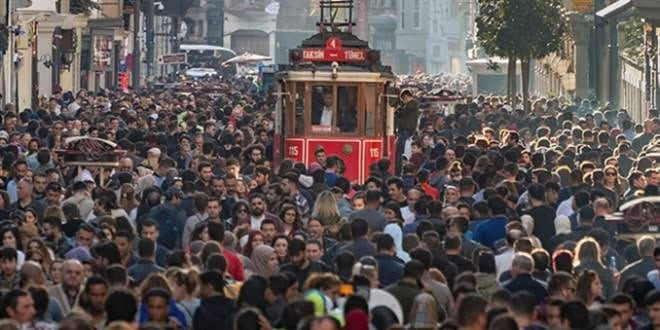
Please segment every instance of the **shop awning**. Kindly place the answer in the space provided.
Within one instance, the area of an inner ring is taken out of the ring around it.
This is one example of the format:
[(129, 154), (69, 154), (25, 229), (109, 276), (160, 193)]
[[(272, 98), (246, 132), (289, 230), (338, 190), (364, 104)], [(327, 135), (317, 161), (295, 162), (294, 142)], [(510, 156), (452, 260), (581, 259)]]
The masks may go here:
[(633, 6), (633, 0), (618, 0), (605, 8), (597, 12), (595, 15), (606, 20), (618, 15), (623, 12), (627, 10)]

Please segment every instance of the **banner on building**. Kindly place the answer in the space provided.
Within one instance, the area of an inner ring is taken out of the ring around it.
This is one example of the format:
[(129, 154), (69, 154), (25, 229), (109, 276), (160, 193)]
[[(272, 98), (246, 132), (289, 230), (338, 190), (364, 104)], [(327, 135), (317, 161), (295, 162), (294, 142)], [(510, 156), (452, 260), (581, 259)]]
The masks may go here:
[(171, 54), (165, 54), (160, 57), (158, 61), (160, 65), (169, 65), (186, 64), (187, 62), (187, 53), (173, 53)]
[(573, 0), (573, 11), (578, 12), (576, 13), (586, 14), (593, 13), (594, 9), (594, 0)]
[(127, 90), (129, 87), (131, 79), (130, 72), (119, 72), (117, 75), (118, 85), (119, 89), (123, 90)]
[(108, 35), (94, 35), (93, 38), (93, 56), (92, 54), (94, 69), (100, 71), (111, 70), (112, 68), (113, 37)]

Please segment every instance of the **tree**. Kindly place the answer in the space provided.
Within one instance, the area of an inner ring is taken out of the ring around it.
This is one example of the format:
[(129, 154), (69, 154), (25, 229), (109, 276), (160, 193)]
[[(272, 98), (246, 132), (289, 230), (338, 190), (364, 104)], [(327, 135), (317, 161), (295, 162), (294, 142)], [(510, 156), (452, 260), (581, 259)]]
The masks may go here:
[(623, 34), (621, 42), (621, 46), (624, 56), (639, 66), (642, 67), (645, 61), (643, 49), (644, 41), (644, 24), (637, 10), (633, 10), (629, 18), (621, 23)]
[(510, 29), (511, 21), (504, 18), (508, 11), (503, 7), (512, 2), (508, 0), (479, 0), (479, 14), (476, 19), (477, 31), (477, 37), (485, 51), (488, 55), (502, 57), (508, 59), (507, 86), (507, 93), (510, 100), (514, 100), (516, 89), (516, 54), (504, 37)]
[(476, 19), (478, 31), (477, 36), (487, 54), (507, 58), (509, 63), (508, 74), (508, 94), (510, 101), (514, 103), (516, 91), (516, 68), (517, 60), (521, 61), (524, 106), (528, 107), (530, 64), (531, 60), (541, 58), (561, 48), (561, 41), (566, 29), (566, 25), (562, 13), (561, 0), (479, 0), (479, 14)]
[(565, 34), (567, 30), (566, 18), (564, 14), (561, 0), (536, 0), (529, 1), (532, 5), (529, 19), (531, 24), (534, 28), (528, 33), (531, 37), (528, 43), (529, 54), (524, 54), (528, 57), (521, 57), (521, 68), (523, 76), (523, 97), (525, 106), (528, 107), (529, 92), (530, 61), (533, 59), (540, 59), (560, 50), (561, 50)]

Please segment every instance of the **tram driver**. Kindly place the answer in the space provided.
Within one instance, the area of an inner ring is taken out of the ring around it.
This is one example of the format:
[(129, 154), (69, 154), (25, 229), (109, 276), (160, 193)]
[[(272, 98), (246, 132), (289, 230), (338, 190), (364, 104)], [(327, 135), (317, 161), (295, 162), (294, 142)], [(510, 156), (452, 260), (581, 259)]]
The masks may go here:
[(356, 132), (357, 124), (358, 88), (354, 86), (339, 86), (337, 89), (337, 98), (336, 103), (337, 115), (336, 119), (334, 118), (335, 104), (332, 87), (328, 86), (318, 86), (313, 90), (312, 107), (312, 125), (330, 126), (336, 123), (339, 132)]
[(328, 86), (320, 86), (315, 88), (313, 97), (312, 106), (312, 125), (330, 126), (333, 122), (333, 97), (332, 88)]

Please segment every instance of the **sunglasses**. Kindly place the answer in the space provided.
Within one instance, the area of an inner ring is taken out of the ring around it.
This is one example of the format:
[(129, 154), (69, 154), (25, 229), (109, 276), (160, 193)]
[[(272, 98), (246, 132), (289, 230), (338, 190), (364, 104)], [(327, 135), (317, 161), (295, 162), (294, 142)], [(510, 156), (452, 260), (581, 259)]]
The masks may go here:
[(617, 174), (613, 172), (609, 172), (605, 174), (608, 176), (616, 176)]

